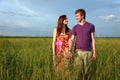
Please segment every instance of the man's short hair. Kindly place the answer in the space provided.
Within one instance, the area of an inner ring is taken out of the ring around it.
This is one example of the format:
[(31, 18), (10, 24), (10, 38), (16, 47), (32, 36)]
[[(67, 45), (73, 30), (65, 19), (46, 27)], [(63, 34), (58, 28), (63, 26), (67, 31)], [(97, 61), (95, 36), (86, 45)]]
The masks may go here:
[(86, 13), (84, 9), (77, 9), (75, 12), (75, 14), (80, 13), (80, 15), (83, 15), (85, 20), (86, 17)]

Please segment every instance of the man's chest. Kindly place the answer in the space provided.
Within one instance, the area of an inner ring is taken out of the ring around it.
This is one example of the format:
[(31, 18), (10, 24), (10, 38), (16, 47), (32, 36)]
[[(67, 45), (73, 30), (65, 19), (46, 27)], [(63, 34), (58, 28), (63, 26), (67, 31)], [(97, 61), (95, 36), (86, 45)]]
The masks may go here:
[(91, 28), (84, 26), (86, 27), (78, 27), (75, 29), (76, 35), (81, 36), (86, 35), (90, 35), (91, 30), (89, 29)]

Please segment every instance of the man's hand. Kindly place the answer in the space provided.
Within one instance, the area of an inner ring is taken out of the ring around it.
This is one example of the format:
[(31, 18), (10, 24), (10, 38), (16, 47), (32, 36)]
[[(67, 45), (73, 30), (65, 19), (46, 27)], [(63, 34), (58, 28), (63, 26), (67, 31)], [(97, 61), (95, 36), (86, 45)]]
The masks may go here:
[(95, 61), (96, 59), (96, 53), (93, 53), (92, 59)]

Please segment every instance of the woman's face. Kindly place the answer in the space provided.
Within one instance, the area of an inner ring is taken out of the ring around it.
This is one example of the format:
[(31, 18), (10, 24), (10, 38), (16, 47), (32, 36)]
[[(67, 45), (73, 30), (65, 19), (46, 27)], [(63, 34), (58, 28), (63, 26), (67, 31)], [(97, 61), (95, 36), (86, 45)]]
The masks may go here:
[(68, 24), (68, 19), (66, 18), (63, 22), (63, 24)]

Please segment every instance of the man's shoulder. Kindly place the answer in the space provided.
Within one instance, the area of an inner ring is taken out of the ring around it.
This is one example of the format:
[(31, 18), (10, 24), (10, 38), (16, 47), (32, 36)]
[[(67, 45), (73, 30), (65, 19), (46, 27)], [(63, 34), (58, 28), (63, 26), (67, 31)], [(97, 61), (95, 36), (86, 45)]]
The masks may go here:
[(78, 24), (77, 24), (72, 27), (74, 28), (78, 27)]
[(94, 27), (94, 24), (90, 22), (87, 22), (88, 25)]
[(89, 29), (89, 30), (93, 30), (91, 31), (95, 32), (95, 28), (94, 24), (93, 24), (89, 22), (87, 22)]

